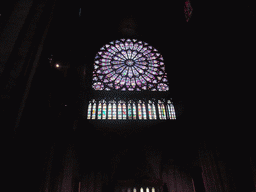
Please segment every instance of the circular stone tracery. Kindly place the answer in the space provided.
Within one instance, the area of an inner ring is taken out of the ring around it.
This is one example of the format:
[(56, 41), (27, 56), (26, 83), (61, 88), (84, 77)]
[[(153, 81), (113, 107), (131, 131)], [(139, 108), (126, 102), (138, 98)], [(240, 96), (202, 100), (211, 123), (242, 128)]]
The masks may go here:
[[(93, 78), (94, 84), (93, 88), (96, 90), (106, 90), (117, 89), (133, 91), (133, 90), (142, 91), (140, 90), (163, 91), (167, 91), (169, 87), (167, 84), (167, 74), (165, 73), (163, 59), (160, 53), (156, 49), (144, 42), (135, 40), (126, 39), (121, 39), (121, 41), (113, 41), (101, 48), (95, 58), (94, 73)], [(102, 84), (100, 87), (98, 83)]]

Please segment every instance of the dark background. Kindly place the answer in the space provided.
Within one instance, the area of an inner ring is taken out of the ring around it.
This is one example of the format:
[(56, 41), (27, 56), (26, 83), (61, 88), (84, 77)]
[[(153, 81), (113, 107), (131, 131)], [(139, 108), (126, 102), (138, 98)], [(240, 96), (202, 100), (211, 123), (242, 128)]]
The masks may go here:
[[(111, 41), (122, 38), (135, 38), (146, 42), (159, 50), (164, 59), (170, 87), (170, 94), (180, 113), (174, 128), (170, 127), (172, 136), (167, 135), (165, 131), (156, 133), (152, 128), (146, 133), (147, 137), (153, 140), (156, 136), (161, 146), (164, 142), (168, 147), (170, 139), (173, 146), (180, 144), (175, 153), (180, 154), (181, 147), (192, 155), (203, 140), (207, 141), (213, 148), (217, 148), (230, 159), (236, 159), (233, 167), (246, 156), (253, 153), (255, 144), (253, 132), (254, 124), (250, 121), (253, 117), (253, 76), (253, 69), (255, 48), (255, 3), (248, 1), (237, 2), (209, 1), (191, 1), (193, 12), (191, 19), (186, 23), (183, 9), (185, 1), (174, 1), (163, 4), (159, 2), (141, 4), (137, 2), (125, 2), (121, 3), (101, 2), (90, 3), (75, 1), (57, 1), (52, 20), (44, 45), (37, 70), (33, 80), (20, 125), (13, 135), (15, 148), (13, 152), (12, 161), (16, 173), (28, 170), (31, 175), (40, 176), (50, 147), (53, 143), (58, 143), (56, 149), (61, 156), (62, 144), (67, 146), (66, 141), (85, 140), (88, 145), (97, 138), (96, 148), (104, 154), (103, 143), (111, 139), (110, 145), (113, 149), (118, 150), (117, 143), (125, 144), (128, 139), (120, 138), (115, 134), (101, 133), (91, 130), (92, 136), (78, 134), (71, 139), (70, 134), (76, 121), (81, 115), (81, 101), (90, 91), (94, 57), (101, 47)], [(6, 4), (1, 3), (1, 28), (6, 24), (13, 8), (13, 2)], [(63, 66), (68, 66), (66, 71), (62, 69), (57, 69), (51, 66), (48, 59), (53, 54), (53, 64), (58, 62)], [(139, 138), (145, 136), (144, 132), (132, 136), (136, 141), (130, 145), (126, 144), (128, 148), (135, 148)], [(24, 164), (32, 169), (21, 168)], [(182, 161), (183, 157), (177, 158), (177, 162)], [(19, 161), (18, 160), (25, 156), (30, 157)], [(81, 16), (79, 17), (79, 8), (81, 8)], [(191, 143), (195, 144), (188, 147)]]

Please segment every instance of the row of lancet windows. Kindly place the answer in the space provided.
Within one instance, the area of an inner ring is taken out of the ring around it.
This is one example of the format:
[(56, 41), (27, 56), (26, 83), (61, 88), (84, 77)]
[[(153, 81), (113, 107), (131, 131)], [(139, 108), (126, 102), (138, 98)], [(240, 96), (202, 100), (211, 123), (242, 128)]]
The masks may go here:
[(135, 188), (130, 188), (122, 189), (122, 192), (159, 192), (159, 190), (154, 188), (155, 187), (151, 187), (141, 188), (143, 187), (139, 188), (137, 188), (133, 187)]
[(170, 100), (169, 99), (166, 103), (160, 100), (156, 102), (149, 100), (146, 104), (145, 102), (140, 100), (137, 102), (131, 100), (127, 102), (121, 100), (117, 102), (114, 100), (109, 101), (103, 100), (97, 101), (93, 100), (89, 102), (87, 117), (87, 119), (110, 119), (117, 120), (115, 119), (124, 120), (122, 119), (127, 120), (126, 119), (130, 120), (134, 119), (145, 120), (149, 119), (150, 120), (154, 120), (158, 119), (162, 120), (169, 119), (176, 119), (176, 117), (174, 107)]

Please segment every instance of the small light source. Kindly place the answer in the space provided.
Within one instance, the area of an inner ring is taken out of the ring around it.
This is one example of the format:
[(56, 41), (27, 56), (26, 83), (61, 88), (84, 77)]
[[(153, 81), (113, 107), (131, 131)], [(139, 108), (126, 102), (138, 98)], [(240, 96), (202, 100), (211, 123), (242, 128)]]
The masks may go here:
[(65, 106), (67, 106), (66, 104)]
[(59, 68), (59, 64), (56, 64), (56, 67)]

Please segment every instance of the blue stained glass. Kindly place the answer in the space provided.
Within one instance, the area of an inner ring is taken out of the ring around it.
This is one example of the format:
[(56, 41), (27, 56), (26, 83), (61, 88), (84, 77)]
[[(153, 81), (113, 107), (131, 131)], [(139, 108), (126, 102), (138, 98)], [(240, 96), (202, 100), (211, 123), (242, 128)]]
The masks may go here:
[(134, 60), (136, 60), (142, 56), (142, 54), (138, 53), (140, 54), (137, 54), (134, 58)]
[(110, 73), (105, 76), (108, 78), (109, 78), (113, 76), (114, 74), (115, 73)]
[(141, 45), (139, 45), (137, 49), (139, 52), (141, 50), (143, 46)]
[(128, 57), (126, 51), (122, 51), (121, 53), (122, 53), (127, 60)]
[(146, 108), (144, 103), (142, 104), (143, 114), (143, 119), (146, 119)]
[(112, 81), (114, 81), (118, 75), (119, 74), (116, 74), (109, 79)]
[(115, 53), (115, 51), (111, 49), (108, 49), (109, 52), (113, 54)]
[(107, 74), (113, 71), (111, 70), (113, 69), (109, 70), (110, 69), (106, 70), (101, 73), (106, 74)]
[(124, 103), (122, 108), (123, 112), (122, 110), (123, 113), (123, 119), (126, 119), (126, 105)]
[(131, 57), (131, 50), (129, 50), (127, 52), (129, 60)]
[(133, 49), (133, 50), (137, 50), (138, 46), (137, 42), (136, 44), (135, 42)]
[(122, 87), (125, 83), (125, 77), (123, 77), (120, 84)]
[(113, 69), (117, 69), (123, 66), (124, 65), (113, 65), (112, 67)]
[(132, 87), (135, 88), (135, 79), (133, 77), (131, 80)]
[(142, 77), (141, 75), (140, 77), (139, 77), (141, 82), (143, 83), (141, 84), (146, 84), (146, 82)]
[(105, 55), (101, 56), (104, 58), (111, 59), (111, 56)]
[(127, 59), (120, 53), (119, 53), (116, 55), (122, 59)]
[(111, 63), (115, 65), (116, 64), (122, 64), (122, 61), (111, 61)]
[(127, 66), (122, 73), (123, 76), (126, 76), (128, 70)]
[(110, 66), (112, 64), (108, 63), (102, 63), (99, 65), (104, 66)]
[(119, 45), (117, 44), (115, 45), (118, 50), (121, 51), (121, 49)]
[(133, 73), (135, 76), (139, 76), (139, 74), (135, 68), (133, 67), (132, 66)]
[(145, 74), (151, 78), (152, 78), (153, 80), (154, 76), (146, 71)]
[(101, 119), (101, 102), (98, 107), (98, 119)]
[(144, 75), (143, 76), (147, 81), (151, 82), (151, 80), (148, 76)]
[(149, 119), (151, 120), (152, 119), (151, 106), (152, 105), (148, 104), (148, 109)]
[(101, 62), (107, 62), (107, 63), (111, 61), (107, 59), (100, 59)]
[(136, 119), (136, 107), (134, 102), (133, 105), (133, 119)]
[(141, 81), (137, 78), (136, 77), (136, 82), (139, 87), (141, 87)]
[(128, 42), (125, 42), (125, 47), (127, 51), (129, 49), (129, 45)]
[(121, 75), (119, 75), (116, 80), (115, 83), (118, 84), (121, 80), (122, 76), (121, 78)]
[(128, 76), (131, 78), (133, 76), (132, 71), (132, 70), (133, 69), (129, 68)]
[(143, 54), (148, 56), (149, 58), (150, 54), (148, 55), (146, 54), (150, 53), (150, 50), (148, 50), (143, 53)]
[(137, 51), (133, 51), (132, 54), (131, 59), (133, 59), (137, 53)]
[(136, 64), (143, 65), (147, 65), (147, 62), (145, 61), (140, 61), (135, 63), (138, 63)]
[(133, 47), (133, 42), (131, 42), (130, 44), (130, 48), (132, 51)]
[(140, 73), (144, 73), (142, 72), (144, 71), (136, 66), (133, 67)]
[(87, 119), (90, 119), (91, 117), (91, 102), (88, 107)]
[(120, 43), (121, 49), (123, 49), (124, 51), (125, 48), (123, 43)]
[(120, 67), (120, 68), (116, 70), (116, 73), (121, 73), (126, 66), (124, 66)]
[(118, 52), (118, 50), (113, 46), (111, 46), (111, 50), (112, 49), (116, 52)]
[(112, 119), (112, 111), (111, 107), (112, 107), (110, 103), (108, 106), (108, 119)]
[(131, 106), (132, 105), (128, 104), (128, 119), (132, 119), (132, 115)]
[(147, 70), (147, 67), (142, 65), (136, 65), (139, 67), (145, 70), (146, 68)]
[(145, 46), (141, 51), (142, 53), (146, 51), (147, 49)]
[(126, 83), (127, 87), (131, 86), (130, 85), (130, 80), (127, 76)]

